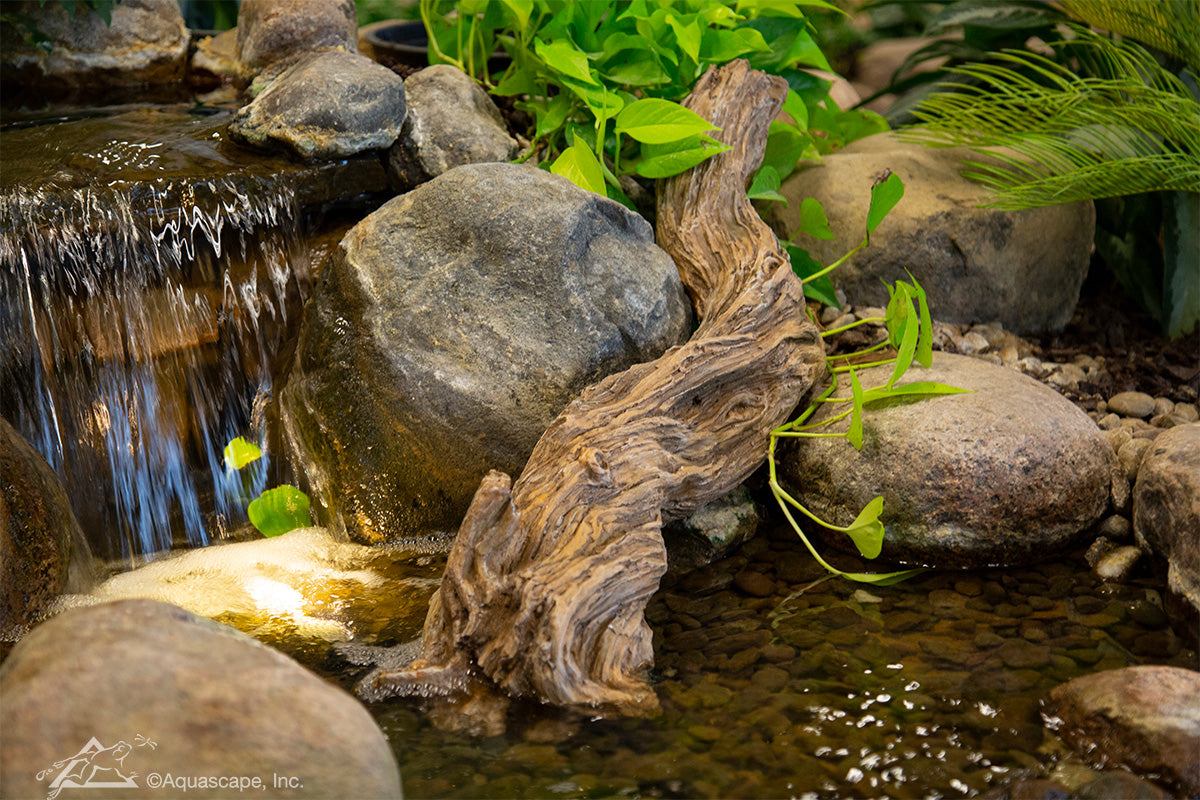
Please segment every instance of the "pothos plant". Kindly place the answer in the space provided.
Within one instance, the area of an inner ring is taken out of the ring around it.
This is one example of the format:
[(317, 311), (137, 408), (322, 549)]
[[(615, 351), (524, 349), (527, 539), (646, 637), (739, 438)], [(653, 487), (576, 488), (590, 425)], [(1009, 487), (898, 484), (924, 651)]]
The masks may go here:
[[(863, 412), (868, 409), (944, 395), (960, 393), (964, 390), (932, 381), (899, 383), (913, 362), (928, 367), (932, 361), (932, 323), (925, 292), (915, 279), (910, 283), (901, 280), (889, 287), (890, 299), (883, 317), (865, 319), (821, 333), (826, 338), (862, 324), (883, 322), (889, 335), (883, 342), (856, 352), (827, 357), (827, 365), (834, 379), (830, 386), (814, 399), (797, 418), (773, 430), (769, 436), (768, 463), (768, 484), (784, 515), (814, 558), (829, 572), (859, 582), (888, 585), (922, 572), (921, 568), (885, 573), (858, 573), (839, 570), (821, 557), (796, 519), (795, 511), (828, 529), (847, 535), (865, 558), (872, 559), (881, 553), (885, 529), (880, 519), (885, 504), (882, 495), (871, 500), (849, 526), (840, 526), (820, 518), (784, 489), (778, 481), (776, 451), (781, 438), (844, 438), (857, 449), (863, 448)], [(864, 237), (860, 244), (835, 262), (823, 268), (807, 252), (789, 242), (785, 246), (809, 296), (811, 286), (828, 283), (828, 274), (869, 243), (871, 235), (903, 195), (904, 187), (898, 175), (886, 173), (873, 184)], [(820, 239), (834, 238), (819, 201), (808, 199), (802, 207), (801, 231)], [(855, 370), (894, 364), (891, 376), (883, 386), (864, 391)], [(847, 410), (814, 424), (808, 421), (823, 404), (848, 404)], [(837, 433), (820, 430), (849, 416), (850, 422), (846, 432)], [(849, 380), (851, 392), (848, 398), (832, 397), (843, 380)], [(875, 360), (871, 355), (891, 346), (895, 354)], [(823, 285), (815, 294), (823, 295), (826, 291)]]
[[(619, 178), (624, 174), (650, 179), (673, 176), (728, 148), (709, 135), (715, 126), (679, 104), (708, 66), (746, 57), (754, 68), (787, 78), (790, 89), (785, 109), (793, 122), (772, 124), (767, 158), (751, 189), (754, 196), (771, 196), (800, 159), (815, 159), (846, 142), (888, 128), (882, 118), (868, 111), (842, 111), (828, 98), (829, 83), (801, 69), (830, 67), (813, 39), (803, 8), (837, 9), (824, 0), (591, 0), (584, 3), (544, 0), (421, 0), (420, 6), (429, 41), (431, 63), (450, 63), (479, 78), (494, 94), (515, 97), (515, 106), (530, 116), (530, 158), (588, 189), (630, 205)], [(500, 75), (487, 74), (487, 59), (499, 47), (511, 56), (511, 63)]]
[[(277, 536), (294, 529), (312, 525), (309, 497), (295, 486), (285, 484), (265, 491), (247, 505), (247, 514), (251, 523), (265, 537)], [(260, 446), (238, 436), (227, 444), (223, 453), (227, 470), (239, 471), (263, 456)]]

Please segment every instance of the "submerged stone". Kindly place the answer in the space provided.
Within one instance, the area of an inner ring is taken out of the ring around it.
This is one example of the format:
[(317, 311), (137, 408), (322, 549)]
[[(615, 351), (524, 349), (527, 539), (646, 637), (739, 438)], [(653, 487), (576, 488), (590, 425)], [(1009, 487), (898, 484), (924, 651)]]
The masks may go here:
[[(37, 627), (16, 646), (0, 670), (4, 702), (0, 710), (0, 777), (8, 797), (42, 797), (76, 752), (87, 756), (84, 764), (101, 768), (97, 780), (117, 782), (121, 798), (177, 797), (226, 798), (233, 796), (340, 798), (398, 798), (402, 796), (398, 767), (387, 740), (364, 707), (343, 690), (314, 675), (289, 658), (228, 627), (201, 618), (169, 604), (139, 598), (69, 611)], [(260, 777), (261, 786), (217, 785), (217, 777), (236, 779)], [(166, 784), (166, 780), (194, 781), (211, 775), (212, 784)], [(285, 789), (274, 783), (273, 775), (296, 780)], [(85, 753), (92, 741), (97, 752)]]
[(388, 203), (360, 223), (342, 240), (306, 310), (293, 369), (283, 396), (286, 435), (293, 453), (305, 468), (314, 501), (343, 520), (354, 539), (375, 543), (422, 527), (456, 528), (479, 482), (490, 468), (518, 474), (537, 440), (557, 414), (587, 385), (638, 362), (651, 360), (690, 333), (690, 312), (674, 263), (654, 242), (649, 224), (620, 205), (579, 188), (563, 178), (529, 167), (507, 164), (460, 166)]
[[(806, 507), (831, 522), (846, 527), (875, 496), (884, 496), (884, 557), (908, 564), (942, 567), (978, 567), (1034, 563), (1053, 550), (1069, 546), (1104, 514), (1116, 458), (1105, 435), (1085, 413), (1051, 389), (1015, 371), (963, 356), (935, 352), (931, 369), (913, 366), (900, 382), (935, 381), (972, 391), (864, 411), (863, 420), (864, 446), (860, 452), (843, 439), (789, 439), (779, 450), (781, 480)], [(891, 375), (892, 365), (858, 371), (864, 390), (883, 385)], [(844, 404), (824, 404), (811, 421), (818, 422), (844, 410)], [(835, 546), (853, 547), (848, 538), (840, 533), (816, 529)], [(842, 420), (821, 431), (844, 432), (849, 420)], [(848, 379), (833, 397), (849, 397)]]
[(1047, 725), (1090, 761), (1106, 766), (1121, 766), (1139, 774), (1157, 776), (1161, 782), (1187, 796), (1200, 795), (1200, 673), (1176, 667), (1144, 665), (1083, 675), (1051, 690), (1045, 700), (1043, 712)]
[(251, 102), (240, 110), (229, 128), (230, 134), (242, 142), (259, 147), (282, 146), (307, 159), (329, 159), (342, 158), (368, 150), (389, 148), (399, 135), (406, 113), (404, 81), (390, 70), (359, 54), (334, 50), (304, 55), (280, 74)]
[(862, 241), (873, 181), (889, 169), (905, 182), (905, 196), (872, 235), (870, 245), (840, 266), (832, 278), (854, 305), (884, 306), (889, 298), (884, 284), (914, 276), (927, 291), (930, 304), (940, 320), (957, 323), (1002, 322), (1005, 328), (1016, 333), (1061, 329), (1070, 319), (1088, 268), (1095, 223), (1094, 207), (1090, 201), (1017, 211), (978, 208), (988, 199), (987, 191), (962, 176), (963, 160), (974, 155), (966, 148), (932, 148), (899, 142), (891, 132), (864, 138), (825, 158), (821, 165), (802, 170), (787, 179), (781, 191), (791, 202), (769, 206), (766, 218), (781, 239), (789, 239), (799, 230), (802, 199), (813, 197), (821, 202), (836, 237), (822, 242), (801, 233), (795, 240), (823, 264), (833, 263)]

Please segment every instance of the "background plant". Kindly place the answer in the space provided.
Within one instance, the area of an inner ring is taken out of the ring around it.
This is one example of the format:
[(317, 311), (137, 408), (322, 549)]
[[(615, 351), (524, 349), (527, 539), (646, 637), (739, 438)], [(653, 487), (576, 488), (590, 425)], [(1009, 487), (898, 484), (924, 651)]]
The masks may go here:
[[(531, 157), (583, 185), (628, 204), (619, 176), (634, 175), (648, 180), (680, 173), (725, 148), (709, 136), (712, 127), (678, 105), (707, 67), (746, 57), (755, 68), (787, 78), (791, 90), (788, 106), (794, 124), (774, 126), (766, 171), (753, 189), (755, 194), (770, 194), (802, 158), (815, 158), (855, 138), (887, 128), (884, 120), (868, 111), (841, 111), (828, 98), (829, 83), (804, 72), (803, 67), (829, 68), (803, 13), (805, 8), (834, 8), (823, 0), (740, 0), (734, 4), (712, 0), (593, 0), (584, 4), (553, 0), (421, 0), (421, 12), (431, 44), (430, 63), (451, 63), (478, 77), (494, 94), (516, 97), (515, 106), (530, 116)], [(508, 52), (512, 63), (499, 75), (486, 74), (487, 58), (499, 47)]]
[[(991, 207), (1018, 209), (1089, 199), (1097, 202), (1096, 252), (1128, 294), (1160, 322), (1169, 337), (1189, 333), (1200, 323), (1200, 91), (1200, 0), (1149, 2), (1139, 0), (1062, 0), (1055, 6), (1011, 0), (995, 2), (962, 0), (944, 5), (925, 30), (936, 35), (959, 25), (962, 40), (943, 39), (914, 54), (910, 63), (942, 52), (953, 59), (948, 69), (918, 79), (935, 81), (908, 116), (923, 126), (911, 138), (935, 145), (966, 145), (986, 155), (969, 163), (966, 175), (992, 190)], [(966, 59), (984, 43), (1010, 42), (1008, 48)], [(1015, 155), (997, 155), (997, 147), (1009, 148)], [(902, 80), (887, 91), (905, 86)]]

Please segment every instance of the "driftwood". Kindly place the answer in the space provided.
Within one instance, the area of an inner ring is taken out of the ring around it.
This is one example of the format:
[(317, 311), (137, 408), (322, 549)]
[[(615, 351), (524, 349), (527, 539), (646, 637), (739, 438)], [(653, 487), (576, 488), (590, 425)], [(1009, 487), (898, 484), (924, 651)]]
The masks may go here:
[(648, 715), (658, 712), (657, 698), (640, 673), (652, 663), (651, 631), (642, 614), (667, 565), (660, 529), (664, 519), (681, 518), (735, 488), (765, 460), (769, 431), (783, 422), (824, 369), (824, 348), (816, 328), (805, 318), (802, 289), (777, 241), (745, 197), (746, 180), (762, 159), (768, 127), (788, 90), (784, 80), (755, 72), (743, 60), (707, 72), (684, 104), (723, 129), (717, 136), (733, 148), (659, 187), (658, 242), (674, 258), (702, 322), (689, 343), (588, 387), (552, 424), (536, 446), (518, 482), (494, 471), (482, 481), (457, 535), (440, 589), (432, 599), (423, 634), (423, 654), (408, 670), (381, 673), (360, 689), (367, 697), (414, 693), (429, 698), (434, 722), (460, 730), (490, 734), (502, 730), (508, 697), (523, 696), (597, 715)]

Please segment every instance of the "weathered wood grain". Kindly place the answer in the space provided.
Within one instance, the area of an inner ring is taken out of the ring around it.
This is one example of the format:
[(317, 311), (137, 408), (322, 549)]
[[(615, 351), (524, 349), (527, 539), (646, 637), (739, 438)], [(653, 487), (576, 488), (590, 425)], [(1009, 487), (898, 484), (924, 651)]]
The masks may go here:
[(826, 367), (819, 331), (805, 318), (802, 288), (776, 239), (745, 197), (746, 181), (761, 160), (769, 126), (788, 90), (784, 80), (753, 71), (742, 60), (707, 72), (684, 103), (722, 128), (716, 136), (733, 148), (659, 187), (658, 242), (675, 260), (702, 322), (689, 343), (591, 386), (557, 418), (539, 441), (517, 483), (497, 471), (485, 477), (459, 530), (440, 589), (431, 602), (423, 634), (423, 656), (407, 670), (380, 674), (369, 688), (371, 694), (417, 694), (430, 698), (431, 712), (440, 725), (480, 734), (502, 731), (508, 696), (523, 696), (597, 715), (648, 715), (658, 711), (657, 699), (641, 674), (652, 662), (651, 632), (642, 614), (667, 565), (660, 531), (663, 520), (682, 517), (733, 489), (765, 460), (769, 431), (783, 422)]

